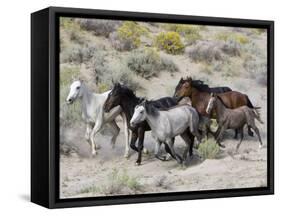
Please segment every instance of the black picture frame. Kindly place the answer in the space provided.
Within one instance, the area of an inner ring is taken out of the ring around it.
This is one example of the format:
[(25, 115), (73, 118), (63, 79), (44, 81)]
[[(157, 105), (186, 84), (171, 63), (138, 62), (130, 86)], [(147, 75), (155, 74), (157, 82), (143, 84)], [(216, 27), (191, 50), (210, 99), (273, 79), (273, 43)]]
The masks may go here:
[[(274, 194), (274, 21), (239, 19), (194, 16), (162, 14), (132, 12), (100, 10), (68, 8), (54, 7), (50, 7), (31, 14), (31, 201), (48, 208), (56, 208), (86, 206), (121, 204), (168, 201), (229, 197)], [(60, 16), (72, 17), (95, 18), (101, 18), (119, 20), (129, 20), (157, 22), (199, 24), (222, 26), (265, 28), (267, 28), (267, 40), (268, 79), (267, 83), (268, 91), (268, 129), (268, 137), (267, 168), (268, 172), (267, 181), (267, 187), (255, 188), (249, 188), (187, 192), (179, 192), (155, 194), (131, 195), (104, 197), (82, 198), (59, 199), (59, 115), (59, 87), (58, 83), (59, 77), (59, 38), (59, 31), (58, 20)]]

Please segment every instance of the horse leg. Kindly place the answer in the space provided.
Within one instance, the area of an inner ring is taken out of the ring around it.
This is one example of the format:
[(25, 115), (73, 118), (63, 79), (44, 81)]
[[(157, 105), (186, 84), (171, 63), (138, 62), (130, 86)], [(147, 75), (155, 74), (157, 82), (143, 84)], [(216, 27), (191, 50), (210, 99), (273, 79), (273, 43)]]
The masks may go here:
[(217, 142), (220, 147), (225, 148), (225, 146), (220, 143), (224, 132), (226, 129), (225, 125), (224, 127), (223, 125), (220, 129), (219, 133), (216, 139)]
[(97, 132), (93, 129), (90, 134), (90, 138), (92, 147), (92, 154), (93, 156), (97, 155), (97, 151), (95, 150), (97, 150), (97, 146), (94, 140), (94, 138)]
[[(165, 157), (159, 155), (160, 147), (162, 143), (161, 141), (157, 139), (155, 144), (154, 153), (155, 157), (160, 160), (163, 161), (167, 160), (165, 158)], [(168, 153), (170, 151), (168, 147), (168, 149), (166, 149), (166, 145), (165, 143), (165, 148)]]
[(243, 127), (239, 129), (240, 135), (240, 141), (237, 145), (236, 148), (236, 152), (238, 152), (238, 150), (241, 144), (244, 137), (244, 134)]
[[(165, 150), (170, 156), (171, 157), (175, 159), (176, 160), (175, 154), (174, 156), (169, 146), (166, 142), (164, 142)], [(166, 157), (164, 157), (160, 156), (165, 160), (166, 162)], [(159, 158), (159, 155), (158, 156)]]
[(115, 121), (110, 122), (112, 123), (108, 123), (108, 124), (111, 128), (113, 132), (113, 137), (112, 135), (111, 142), (112, 148), (115, 148), (115, 145), (117, 137), (120, 131), (120, 129), (116, 123)]
[[(103, 114), (101, 113), (99, 113), (96, 121), (92, 131), (91, 133), (91, 137), (92, 147), (94, 144), (95, 148), (95, 149), (99, 149), (100, 147), (100, 146), (94, 143), (94, 138), (97, 133), (101, 130), (103, 125), (104, 125), (105, 122), (103, 118)], [(93, 149), (92, 150), (93, 152)]]
[(138, 137), (137, 131), (132, 131), (131, 142), (130, 141), (130, 146), (134, 151), (138, 152), (138, 149), (135, 145), (136, 141)]
[(173, 143), (174, 144), (172, 140), (173, 139), (168, 139), (167, 142), (165, 142), (168, 146), (169, 147), (171, 152), (171, 156), (175, 158), (180, 165), (182, 162), (182, 158), (177, 154), (176, 153), (173, 147)]
[[(171, 152), (168, 146), (164, 143), (166, 153), (163, 157), (165, 160), (166, 161), (170, 160), (172, 157), (171, 156)], [(172, 141), (174, 145), (175, 139), (176, 138), (172, 138)]]
[(187, 132), (185, 132), (179, 136), (181, 136), (181, 137), (184, 141), (186, 145), (186, 147), (183, 154), (183, 161), (186, 161), (187, 157), (187, 153), (189, 150), (189, 155), (192, 156), (193, 154), (193, 148), (194, 136), (186, 131)]
[(221, 130), (221, 126), (219, 125), (216, 131), (212, 134), (215, 139), (217, 139), (218, 136)]
[(234, 129), (235, 135), (234, 134), (234, 139), (237, 139), (238, 137), (238, 129)]
[(87, 123), (86, 128), (85, 138), (90, 145), (91, 147), (91, 143), (90, 134), (93, 128), (91, 124), (89, 123)]
[(144, 128), (139, 128), (138, 131), (138, 157), (136, 163), (136, 165), (140, 165), (141, 164), (142, 156), (143, 145), (145, 132), (143, 129)]
[(257, 135), (260, 143), (259, 148), (262, 148), (263, 144), (261, 138), (259, 130), (254, 124), (253, 126), (251, 126)]
[(210, 125), (210, 121), (208, 121), (205, 126), (205, 132), (203, 133), (206, 133), (202, 136), (205, 137), (208, 139), (209, 137), (209, 132), (213, 137), (214, 135), (214, 134), (211, 129)]
[(121, 115), (122, 110), (121, 105), (120, 107), (119, 105), (111, 109), (109, 113), (104, 113), (103, 110), (103, 108), (100, 112), (98, 117), (103, 120), (104, 117), (104, 122), (110, 122), (114, 120), (120, 113)]
[(254, 134), (251, 130), (251, 128), (252, 127), (248, 126), (248, 135), (252, 137), (254, 136)]
[(126, 115), (125, 115), (122, 111), (121, 116), (123, 120), (124, 131), (125, 141), (125, 150), (124, 157), (127, 158), (129, 157), (129, 128), (128, 128)]

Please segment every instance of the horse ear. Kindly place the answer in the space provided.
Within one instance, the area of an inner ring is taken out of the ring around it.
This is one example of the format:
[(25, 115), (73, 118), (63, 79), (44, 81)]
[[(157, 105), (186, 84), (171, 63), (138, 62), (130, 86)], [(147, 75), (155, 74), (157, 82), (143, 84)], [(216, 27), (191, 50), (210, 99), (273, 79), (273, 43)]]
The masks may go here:
[(214, 93), (213, 92), (209, 95), (212, 97), (214, 97)]
[(112, 77), (111, 81), (114, 86), (115, 84), (115, 83)]
[(82, 84), (84, 81), (84, 79), (79, 76), (78, 79)]
[(187, 81), (190, 82), (192, 81), (192, 78), (191, 77), (187, 77)]

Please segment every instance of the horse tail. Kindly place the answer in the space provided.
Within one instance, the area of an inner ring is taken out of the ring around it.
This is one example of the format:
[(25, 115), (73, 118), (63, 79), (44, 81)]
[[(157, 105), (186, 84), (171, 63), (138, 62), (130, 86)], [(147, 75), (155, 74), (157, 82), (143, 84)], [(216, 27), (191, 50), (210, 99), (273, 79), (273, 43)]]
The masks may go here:
[(247, 105), (248, 107), (254, 109), (254, 107), (250, 100), (249, 99), (249, 98), (246, 94), (245, 97), (246, 95)]
[(259, 112), (260, 107), (256, 108), (253, 109), (254, 116), (261, 124), (265, 124), (264, 123), (261, 119), (260, 114), (260, 110)]

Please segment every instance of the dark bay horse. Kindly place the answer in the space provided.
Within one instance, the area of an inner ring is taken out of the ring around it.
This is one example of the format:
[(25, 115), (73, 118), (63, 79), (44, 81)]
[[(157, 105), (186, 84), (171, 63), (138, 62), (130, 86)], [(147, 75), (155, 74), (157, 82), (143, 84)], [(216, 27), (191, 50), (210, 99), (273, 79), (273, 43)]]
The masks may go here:
[[(190, 76), (185, 79), (181, 78), (181, 79), (176, 87), (174, 95), (175, 98), (179, 99), (183, 97), (190, 97), (192, 102), (192, 106), (203, 116), (208, 116), (206, 110), (208, 103), (210, 99), (210, 95), (212, 88), (210, 88), (205, 84), (198, 82), (198, 80), (193, 80)], [(230, 109), (234, 109), (245, 105), (251, 108), (256, 108), (252, 104), (247, 95), (241, 93), (236, 91), (225, 91), (227, 92), (218, 93), (218, 95), (222, 100), (226, 106), (226, 107)], [(211, 118), (216, 118), (216, 113), (213, 111), (210, 115)], [(251, 130), (248, 126), (248, 134), (253, 137), (253, 133)], [(229, 87), (219, 87), (215, 89), (218, 91), (218, 88), (222, 88), (219, 90), (222, 90)], [(235, 139), (237, 136), (237, 130), (235, 130)]]
[[(138, 124), (134, 127), (130, 126), (130, 121), (134, 113), (134, 110), (137, 105), (141, 103), (144, 99), (136, 96), (132, 90), (125, 86), (118, 83), (115, 84), (104, 105), (104, 111), (109, 112), (113, 108), (119, 105), (122, 107), (124, 113), (125, 113), (129, 129), (133, 132), (132, 133), (130, 144), (130, 147), (134, 150), (138, 152), (138, 158), (136, 162), (137, 166), (141, 164), (141, 161), (143, 146), (145, 131), (149, 131), (151, 130), (149, 126), (146, 121)], [(169, 97), (164, 97), (150, 102), (157, 108), (168, 108), (177, 105), (176, 99)], [(134, 146), (138, 138), (138, 147)]]

